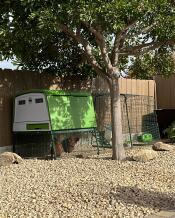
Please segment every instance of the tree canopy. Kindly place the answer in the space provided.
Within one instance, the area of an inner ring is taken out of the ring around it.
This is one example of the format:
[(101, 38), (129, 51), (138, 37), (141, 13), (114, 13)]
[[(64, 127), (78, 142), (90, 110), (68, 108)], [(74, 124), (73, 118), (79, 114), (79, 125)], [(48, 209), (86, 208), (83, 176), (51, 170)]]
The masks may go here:
[[(39, 28), (33, 21), (29, 24), (26, 20), (27, 25), (26, 26), (24, 18), (18, 18), (18, 25), (10, 23), (15, 21), (14, 20), (13, 16), (5, 15), (2, 12), (1, 22), (0, 29), (1, 27), (0, 50), (1, 59), (6, 59), (10, 58), (13, 62), (15, 64), (22, 69), (26, 69), (43, 72), (44, 71), (57, 73), (55, 74), (60, 75), (70, 75), (75, 74), (81, 76), (88, 76), (93, 73), (87, 64), (84, 64), (83, 53), (76, 43), (65, 34), (62, 32), (54, 31), (54, 29), (51, 31), (45, 31), (44, 28)], [(4, 16), (8, 16), (7, 20)]]
[[(128, 60), (128, 56), (137, 56), (135, 64), (132, 65), (132, 71), (143, 65), (141, 68), (144, 73), (151, 73), (145, 69), (145, 61), (156, 59), (161, 62), (158, 57), (159, 53), (162, 53), (162, 46), (165, 53), (170, 52), (174, 43), (175, 28), (174, 1), (166, 0), (160, 0), (152, 1), (144, 0), (140, 1), (136, 0), (119, 0), (104, 1), (100, 0), (94, 1), (85, 1), (81, 0), (63, 1), (49, 0), (45, 1), (37, 0), (2, 0), (0, 4), (0, 12), (1, 16), (0, 23), (0, 53), (3, 58), (17, 58), (17, 62), (24, 67), (32, 69), (38, 69), (49, 68), (53, 70), (66, 69), (65, 66), (76, 66), (86, 60), (82, 57), (86, 54), (88, 60), (91, 64), (95, 64), (96, 70), (103, 70), (110, 61), (113, 66), (117, 65), (121, 69), (125, 69)], [(144, 56), (139, 56), (156, 49), (155, 54)], [(152, 75), (156, 71), (160, 71), (159, 67), (156, 69), (152, 70)], [(118, 56), (120, 60), (115, 63)]]

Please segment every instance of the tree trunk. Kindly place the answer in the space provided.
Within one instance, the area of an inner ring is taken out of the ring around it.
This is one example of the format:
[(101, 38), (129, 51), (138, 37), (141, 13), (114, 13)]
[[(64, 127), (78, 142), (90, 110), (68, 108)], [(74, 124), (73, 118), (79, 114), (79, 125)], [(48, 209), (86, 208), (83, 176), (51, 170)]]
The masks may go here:
[(112, 159), (117, 160), (121, 160), (125, 159), (125, 151), (123, 145), (122, 125), (121, 108), (120, 98), (119, 83), (119, 79), (117, 78), (113, 78), (110, 83), (110, 87), (111, 103), (111, 115), (112, 133)]

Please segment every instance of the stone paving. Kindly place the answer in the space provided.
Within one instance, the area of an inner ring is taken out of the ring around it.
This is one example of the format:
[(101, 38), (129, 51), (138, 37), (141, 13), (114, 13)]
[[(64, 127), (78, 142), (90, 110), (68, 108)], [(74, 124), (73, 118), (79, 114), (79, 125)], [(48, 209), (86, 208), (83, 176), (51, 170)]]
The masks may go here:
[(175, 218), (175, 210), (169, 210), (167, 211), (161, 211), (155, 214), (147, 216), (146, 218)]

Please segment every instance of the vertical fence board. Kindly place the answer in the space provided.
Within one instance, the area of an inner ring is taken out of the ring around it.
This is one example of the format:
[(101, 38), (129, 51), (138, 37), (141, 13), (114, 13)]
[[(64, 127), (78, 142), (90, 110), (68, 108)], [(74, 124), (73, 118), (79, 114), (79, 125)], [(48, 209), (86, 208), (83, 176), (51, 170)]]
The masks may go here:
[(155, 78), (156, 84), (157, 101), (157, 105), (158, 109), (175, 109), (175, 75), (173, 75), (168, 78), (163, 78), (162, 76), (158, 76)]

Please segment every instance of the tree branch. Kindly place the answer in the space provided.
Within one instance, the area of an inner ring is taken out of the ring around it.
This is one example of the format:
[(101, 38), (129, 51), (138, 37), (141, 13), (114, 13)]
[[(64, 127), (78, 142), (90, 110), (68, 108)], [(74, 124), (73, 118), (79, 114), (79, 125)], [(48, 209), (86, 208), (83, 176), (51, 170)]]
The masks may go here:
[(97, 74), (98, 75), (105, 79), (106, 80), (109, 85), (110, 83), (110, 79), (111, 79), (108, 74), (98, 67), (97, 66), (94, 62), (91, 61), (88, 55), (86, 55), (87, 59), (87, 60), (91, 65)]
[(97, 62), (95, 58), (92, 53), (92, 48), (91, 46), (86, 39), (85, 39), (80, 35), (80, 31), (78, 30), (77, 29), (76, 33), (67, 27), (66, 25), (60, 24), (59, 27), (64, 33), (72, 37), (77, 43), (81, 43), (83, 46), (84, 47), (86, 56), (89, 63), (97, 73), (98, 74), (107, 79), (106, 77), (110, 78), (109, 77), (109, 76), (106, 72), (105, 73)]
[(128, 30), (134, 26), (137, 22), (137, 20), (134, 21), (129, 24), (122, 30), (121, 31), (118, 35), (116, 33), (114, 43), (111, 55), (111, 62), (113, 66), (116, 66), (117, 60), (118, 62), (119, 52), (119, 47), (123, 46), (124, 41), (127, 35)]
[(89, 30), (95, 37), (97, 43), (100, 49), (102, 57), (104, 61), (106, 67), (110, 72), (113, 68), (113, 67), (111, 63), (110, 58), (109, 58), (107, 49), (105, 40), (103, 34), (91, 26), (88, 26), (90, 25), (86, 22), (82, 22)]
[(158, 25), (158, 22), (155, 22), (150, 25), (146, 27), (140, 31), (143, 35), (144, 34), (151, 30), (151, 29), (157, 25)]
[[(118, 59), (119, 54), (126, 55), (128, 54), (125, 52), (123, 52), (123, 49), (121, 49), (123, 45), (126, 38), (127, 38), (128, 31), (130, 28), (131, 30), (133, 26), (134, 28), (134, 25), (139, 21), (133, 21), (130, 25), (126, 26), (126, 28), (122, 30), (122, 31), (117, 38), (117, 36), (116, 36), (112, 53), (111, 59), (112, 59), (111, 61), (114, 66), (116, 62), (117, 57)], [(155, 22), (150, 25), (140, 30), (138, 34), (139, 35), (140, 33), (145, 34), (149, 31), (155, 26), (159, 23)]]
[[(146, 43), (136, 46), (131, 46), (127, 48), (123, 49), (120, 49), (119, 53), (120, 52), (122, 54), (129, 55), (133, 55), (138, 53), (142, 53), (142, 54), (147, 52), (151, 50), (153, 50), (163, 45), (175, 45), (175, 39), (168, 39), (170, 40), (165, 40), (157, 42), (154, 42)], [(141, 50), (144, 49), (146, 50)]]

